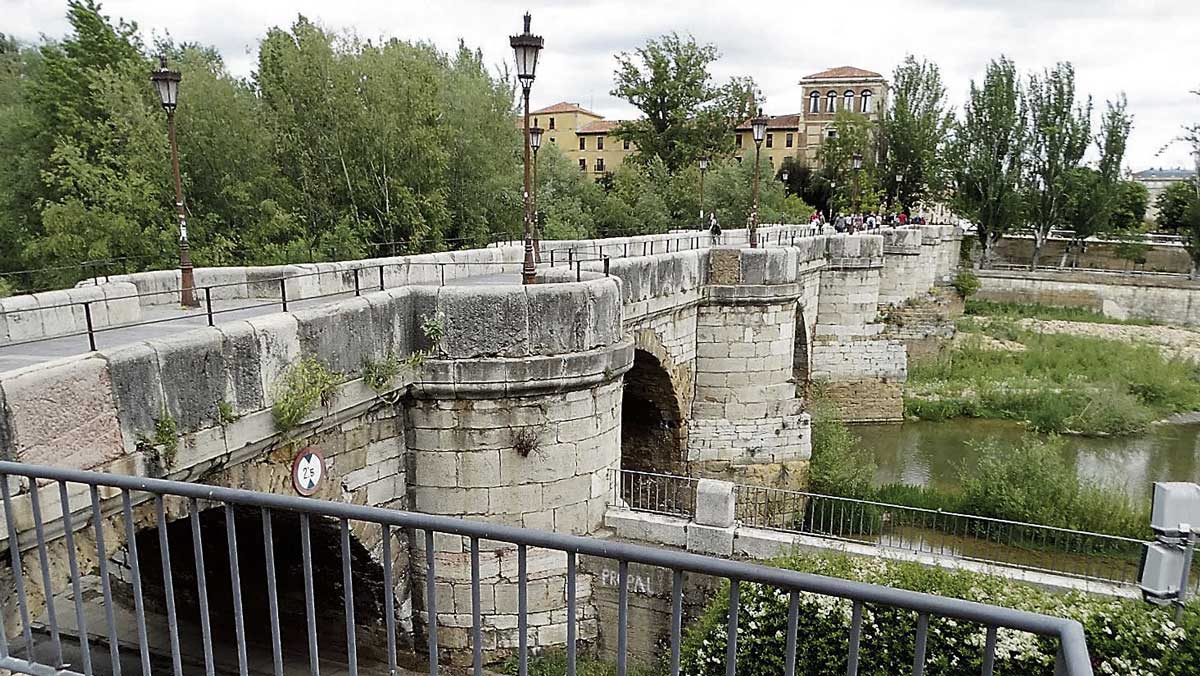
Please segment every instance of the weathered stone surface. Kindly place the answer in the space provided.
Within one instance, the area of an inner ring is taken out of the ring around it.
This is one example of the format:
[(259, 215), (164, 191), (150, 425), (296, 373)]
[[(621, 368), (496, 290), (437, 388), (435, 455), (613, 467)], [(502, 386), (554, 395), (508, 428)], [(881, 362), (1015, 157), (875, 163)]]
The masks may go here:
[(135, 449), (139, 438), (152, 436), (156, 418), (160, 416), (164, 406), (162, 383), (157, 352), (148, 343), (139, 343), (122, 347), (103, 350), (99, 353), (108, 363), (108, 368), (116, 403), (116, 407), (126, 451), (131, 452)]
[(715, 527), (702, 525), (694, 522), (687, 525), (686, 547), (688, 551), (709, 555), (722, 556), (730, 556), (732, 553), (736, 527), (732, 526), (726, 527)]
[(181, 431), (194, 430), (216, 423), (218, 404), (225, 396), (225, 362), (222, 350), (223, 336), (216, 328), (207, 327), (173, 338), (148, 342), (157, 354), (166, 409), (175, 420)]
[(89, 469), (120, 457), (125, 452), (106, 360), (94, 357), (75, 357), (48, 363), (0, 375), (0, 385), (3, 389), (14, 458), (23, 462)]
[(376, 342), (374, 338), (371, 308), (365, 299), (356, 298), (340, 302), (332, 312), (329, 308), (316, 308), (292, 313), (298, 324), (298, 335), (303, 353), (315, 357), (332, 370), (343, 373), (349, 373), (360, 370), (364, 356), (376, 356)]
[(260, 346), (254, 327), (248, 322), (234, 322), (218, 326), (222, 336), (222, 350), (225, 370), (226, 388), (225, 400), (238, 415), (262, 409), (265, 401), (261, 376), (262, 368), (259, 350)]
[(696, 493), (695, 522), (701, 525), (723, 528), (733, 525), (735, 510), (735, 488), (733, 483), (711, 479), (702, 479), (697, 482)]
[(461, 359), (498, 356), (505, 357), (526, 356), (529, 352), (529, 308), (524, 287), (445, 287), (438, 291), (438, 312), (442, 320), (445, 332), (441, 343), (442, 353), (451, 358)]

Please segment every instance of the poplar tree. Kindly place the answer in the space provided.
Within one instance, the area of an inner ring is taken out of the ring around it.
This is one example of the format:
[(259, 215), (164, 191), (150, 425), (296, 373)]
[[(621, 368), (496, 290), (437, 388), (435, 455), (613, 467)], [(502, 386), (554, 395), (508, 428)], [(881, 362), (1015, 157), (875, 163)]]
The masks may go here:
[(1030, 76), (1025, 98), (1025, 106), (1028, 112), (1030, 131), (1026, 157), (1029, 168), (1026, 187), (1030, 224), (1035, 239), (1030, 268), (1036, 271), (1042, 250), (1053, 228), (1062, 226), (1067, 215), (1071, 174), (1080, 166), (1090, 140), (1092, 103), (1090, 95), (1081, 106), (1076, 99), (1074, 67), (1068, 62), (1063, 62), (1039, 75)]
[(1028, 136), (1018, 77), (1013, 62), (1003, 56), (988, 65), (982, 83), (971, 82), (969, 96), (962, 120), (955, 125), (951, 145), (953, 196), (954, 210), (975, 224), (978, 242), (982, 252), (978, 265), (986, 267), (992, 246), (1005, 233), (1021, 222), (1025, 206), (1021, 195), (1022, 159)]
[(894, 70), (890, 101), (881, 122), (882, 150), (882, 182), (889, 198), (906, 211), (931, 195), (938, 195), (944, 186), (946, 147), (953, 116), (947, 103), (946, 91), (937, 64), (927, 61), (917, 61), (911, 54)]

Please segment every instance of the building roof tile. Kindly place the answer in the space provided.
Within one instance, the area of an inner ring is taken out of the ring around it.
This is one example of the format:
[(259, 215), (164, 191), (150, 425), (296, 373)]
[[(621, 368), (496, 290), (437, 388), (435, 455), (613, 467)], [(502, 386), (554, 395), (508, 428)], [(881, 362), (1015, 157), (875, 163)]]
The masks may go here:
[(805, 80), (824, 79), (847, 79), (851, 78), (874, 79), (882, 79), (882, 75), (878, 73), (855, 67), (849, 66), (840, 66), (809, 75), (804, 78)]
[(576, 133), (582, 134), (603, 133), (611, 132), (620, 125), (623, 121), (619, 120), (605, 120), (601, 119), (590, 122), (579, 128)]
[[(799, 128), (802, 119), (802, 115), (798, 113), (769, 117), (767, 129), (795, 129)], [(748, 131), (752, 130), (751, 119), (747, 119), (735, 128), (739, 131)]]
[(571, 113), (580, 113), (598, 118), (602, 118), (602, 116), (583, 108), (578, 103), (564, 102), (561, 102), (539, 109), (530, 112), (531, 115), (536, 114)]

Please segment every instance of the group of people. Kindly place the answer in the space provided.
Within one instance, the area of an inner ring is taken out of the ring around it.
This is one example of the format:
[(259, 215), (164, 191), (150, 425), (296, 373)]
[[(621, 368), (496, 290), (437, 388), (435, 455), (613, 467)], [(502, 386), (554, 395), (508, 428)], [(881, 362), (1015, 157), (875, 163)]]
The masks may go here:
[(886, 227), (892, 228), (910, 224), (919, 225), (927, 222), (923, 216), (917, 214), (910, 217), (904, 212), (880, 214), (874, 213), (839, 214), (836, 218), (827, 221), (822, 213), (816, 211), (810, 219), (810, 224), (819, 226), (830, 225), (836, 232), (852, 234), (859, 232), (876, 230)]
[[(919, 214), (909, 217), (905, 212), (889, 213), (881, 215), (875, 213), (857, 214), (840, 214), (833, 220), (826, 220), (825, 216), (819, 211), (814, 211), (810, 220), (810, 225), (819, 226), (831, 226), (836, 232), (852, 234), (876, 230), (883, 228), (893, 228), (910, 224), (921, 225), (928, 223), (925, 217)], [(708, 229), (714, 246), (720, 243), (722, 230), (717, 221), (715, 213), (709, 212), (708, 217)]]

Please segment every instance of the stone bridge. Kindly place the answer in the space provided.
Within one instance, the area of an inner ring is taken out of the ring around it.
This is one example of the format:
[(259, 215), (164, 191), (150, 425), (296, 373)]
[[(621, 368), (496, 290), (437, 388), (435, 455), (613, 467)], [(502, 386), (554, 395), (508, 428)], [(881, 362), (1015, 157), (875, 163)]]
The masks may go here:
[[(293, 460), (300, 449), (320, 452), (328, 470), (314, 497), (571, 533), (595, 533), (613, 496), (610, 472), (620, 466), (801, 481), (809, 450), (808, 388), (819, 385), (852, 420), (899, 420), (906, 359), (903, 345), (883, 333), (879, 307), (904, 302), (947, 280), (957, 264), (960, 234), (950, 227), (918, 226), (854, 236), (818, 234), (805, 226), (764, 228), (765, 248), (735, 246), (744, 233), (726, 232), (730, 245), (713, 247), (694, 233), (610, 240), (543, 243), (543, 251), (578, 261), (575, 268), (543, 267), (538, 285), (513, 284), (522, 251), (516, 246), (438, 254), (440, 269), (400, 260), (383, 289), (285, 313), (264, 314), (0, 372), (0, 456), (9, 460), (291, 493)], [(439, 536), (436, 545), (441, 642), (451, 650), (468, 646), (462, 614), (470, 602), (468, 550), (461, 538)], [(512, 548), (498, 543), (481, 553), (489, 645), (506, 649), (515, 638), (516, 612)], [(536, 646), (564, 643), (563, 558), (531, 551), (529, 605)], [(41, 486), (36, 516), (28, 485), (13, 485), (11, 518), (24, 557), (35, 556), (34, 521), (62, 525), (58, 486)], [(396, 589), (404, 622), (421, 624), (420, 593), (424, 567), (423, 539), (398, 532)], [(198, 270), (197, 279), (238, 277), (227, 293), (268, 297), (292, 283), (255, 285), (269, 270)], [(188, 516), (204, 503), (169, 502), (157, 524), (150, 504), (135, 506), (145, 529), (187, 527)], [(311, 282), (331, 294), (360, 290), (360, 262), (328, 264), (328, 276)], [(174, 292), (179, 277), (170, 272), (133, 275), (110, 283)], [(117, 576), (129, 543), (114, 521), (105, 539)], [(384, 552), (378, 534), (354, 533), (356, 551), (377, 562)], [(96, 548), (89, 530), (75, 538), (86, 568), (95, 564)], [(485, 278), (488, 283), (436, 284), (437, 273), (452, 279)], [(72, 512), (90, 506), (91, 495), (70, 494)], [(313, 538), (338, 538), (337, 525), (317, 526)], [(48, 309), (40, 327), (74, 318)], [(108, 514), (120, 509), (118, 496), (101, 495)], [(594, 616), (582, 626), (581, 637), (596, 634)], [(116, 296), (104, 283), (87, 293)], [(170, 556), (190, 557), (187, 546)]]

